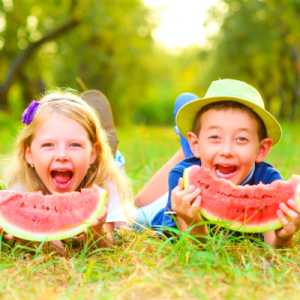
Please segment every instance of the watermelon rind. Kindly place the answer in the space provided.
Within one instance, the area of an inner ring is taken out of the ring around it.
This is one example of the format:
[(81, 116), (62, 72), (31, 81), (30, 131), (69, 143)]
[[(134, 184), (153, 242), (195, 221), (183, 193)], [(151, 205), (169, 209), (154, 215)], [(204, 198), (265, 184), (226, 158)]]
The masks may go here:
[[(279, 219), (273, 221), (269, 221), (266, 223), (257, 224), (253, 225), (245, 224), (247, 220), (246, 219), (244, 223), (238, 222), (226, 221), (208, 212), (200, 207), (200, 214), (212, 223), (216, 222), (221, 223), (219, 222), (224, 222), (224, 226), (229, 229), (236, 231), (247, 233), (261, 233), (276, 230), (283, 227), (283, 226)], [(185, 168), (183, 175), (183, 179), (184, 189), (187, 189), (189, 185), (189, 172), (192, 168)], [(300, 205), (300, 185), (299, 183), (295, 192), (294, 199)], [(300, 177), (297, 175), (292, 175), (298, 182), (300, 182)]]
[(215, 216), (200, 208), (200, 212), (202, 216), (203, 216), (208, 220), (212, 222), (224, 222), (224, 226), (232, 230), (247, 233), (261, 233), (276, 230), (282, 227), (281, 221), (277, 220), (273, 221), (266, 223), (268, 224), (252, 225), (245, 225), (245, 223), (244, 223), (225, 221), (219, 218), (216, 218)]
[(22, 229), (11, 224), (0, 214), (0, 224), (5, 232), (10, 234), (15, 237), (26, 240), (33, 241), (39, 241), (41, 242), (46, 241), (50, 241), (61, 240), (69, 238), (81, 233), (93, 224), (93, 223), (103, 211), (106, 201), (107, 195), (107, 191), (98, 187), (93, 187), (94, 192), (99, 193), (99, 201), (97, 206), (94, 211), (86, 221), (79, 224), (81, 225), (75, 224), (70, 226), (68, 230), (60, 231), (56, 231), (52, 233), (47, 234), (43, 233), (39, 234), (40, 233), (32, 233), (27, 230)]
[(187, 169), (184, 169), (183, 176), (183, 183), (184, 189), (187, 189), (189, 185), (189, 179), (188, 181), (189, 175), (189, 168), (185, 168)]

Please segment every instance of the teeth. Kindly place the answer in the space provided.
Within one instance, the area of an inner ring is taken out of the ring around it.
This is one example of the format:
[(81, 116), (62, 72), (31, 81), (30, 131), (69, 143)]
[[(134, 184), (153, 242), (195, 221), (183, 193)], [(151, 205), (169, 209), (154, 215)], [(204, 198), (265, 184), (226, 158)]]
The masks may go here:
[(219, 166), (226, 167), (234, 167), (236, 165), (223, 165), (219, 164)]

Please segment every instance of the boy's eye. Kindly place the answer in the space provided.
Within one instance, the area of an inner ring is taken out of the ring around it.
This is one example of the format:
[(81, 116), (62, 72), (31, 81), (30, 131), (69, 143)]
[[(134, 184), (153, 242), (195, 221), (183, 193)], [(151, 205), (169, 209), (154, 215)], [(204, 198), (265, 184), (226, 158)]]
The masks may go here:
[(210, 135), (209, 139), (213, 139), (214, 140), (219, 139), (219, 137), (215, 135), (211, 136)]
[(45, 143), (47, 144), (43, 144), (42, 147), (52, 147), (54, 145), (50, 143)]
[(243, 142), (248, 140), (244, 137), (239, 137), (237, 140)]

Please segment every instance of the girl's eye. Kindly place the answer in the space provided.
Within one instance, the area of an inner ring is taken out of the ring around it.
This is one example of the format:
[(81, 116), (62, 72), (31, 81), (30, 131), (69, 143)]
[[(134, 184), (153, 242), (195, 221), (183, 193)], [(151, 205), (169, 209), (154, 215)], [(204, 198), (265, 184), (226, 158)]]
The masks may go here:
[(52, 147), (54, 145), (50, 143), (45, 143), (47, 144), (43, 144), (42, 147)]
[(236, 140), (243, 142), (247, 141), (248, 140), (244, 137), (240, 137)]
[(71, 147), (81, 147), (81, 145), (76, 143), (74, 143), (69, 146)]

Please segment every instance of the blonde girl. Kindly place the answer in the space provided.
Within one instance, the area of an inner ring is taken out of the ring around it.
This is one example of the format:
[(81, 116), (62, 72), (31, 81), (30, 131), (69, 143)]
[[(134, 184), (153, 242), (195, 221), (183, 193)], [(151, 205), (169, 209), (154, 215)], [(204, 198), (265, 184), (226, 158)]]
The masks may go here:
[[(18, 137), (13, 155), (4, 161), (4, 177), (9, 190), (41, 191), (45, 194), (62, 193), (66, 192), (79, 191), (83, 188), (91, 188), (95, 183), (108, 191), (108, 200), (109, 208), (102, 213), (92, 226), (96, 236), (100, 236), (106, 232), (112, 233), (115, 227), (125, 224), (126, 219), (122, 208), (121, 199), (131, 199), (131, 190), (128, 178), (119, 169), (115, 163), (108, 142), (106, 133), (101, 127), (98, 115), (95, 110), (76, 94), (72, 91), (57, 91), (46, 93), (38, 102), (33, 101), (23, 114), (23, 123), (25, 124)], [(9, 235), (4, 235), (8, 238), (14, 238)]]

